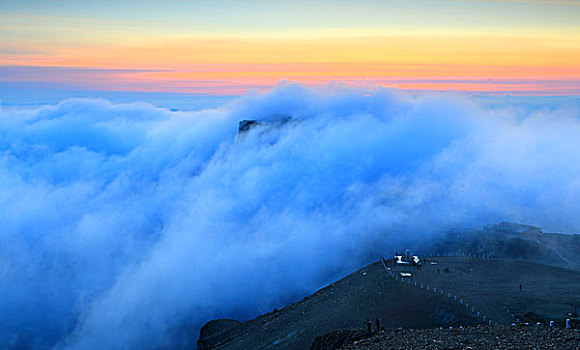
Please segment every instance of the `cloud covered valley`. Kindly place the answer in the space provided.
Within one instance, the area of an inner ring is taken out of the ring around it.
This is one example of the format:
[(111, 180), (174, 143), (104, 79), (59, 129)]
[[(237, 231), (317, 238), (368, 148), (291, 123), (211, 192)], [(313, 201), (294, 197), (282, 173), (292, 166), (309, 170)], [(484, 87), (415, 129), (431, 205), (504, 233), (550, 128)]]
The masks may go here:
[[(440, 94), (411, 95), (392, 89), (331, 86), (310, 88), (297, 84), (283, 84), (266, 93), (252, 92), (219, 108), (193, 112), (164, 110), (144, 103), (116, 104), (96, 99), (73, 99), (37, 108), (5, 108), (0, 111), (0, 320), (0, 349), (130, 349), (187, 348), (202, 324), (216, 317), (247, 319), (300, 298), (380, 255), (405, 245), (426, 247), (448, 229), (475, 228), (505, 220), (536, 225), (552, 231), (580, 232), (580, 103), (576, 100), (549, 106), (490, 105), (471, 97)], [(263, 120), (277, 115), (290, 116), (292, 121), (282, 125), (259, 125), (242, 134), (237, 134), (240, 120)]]

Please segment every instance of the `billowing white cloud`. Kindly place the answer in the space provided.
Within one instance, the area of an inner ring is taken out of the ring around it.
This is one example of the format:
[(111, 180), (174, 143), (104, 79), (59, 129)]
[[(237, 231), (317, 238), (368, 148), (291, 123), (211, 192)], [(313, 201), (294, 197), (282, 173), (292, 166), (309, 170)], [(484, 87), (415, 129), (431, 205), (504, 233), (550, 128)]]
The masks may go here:
[[(309, 292), (382, 253), (414, 242), (418, 247), (430, 244), (442, 230), (458, 227), (477, 227), (502, 220), (518, 221), (566, 232), (580, 229), (580, 127), (577, 103), (551, 108), (488, 107), (464, 97), (439, 95), (413, 97), (388, 89), (367, 90), (330, 86), (312, 90), (300, 85), (282, 85), (267, 94), (250, 94), (221, 108), (196, 112), (172, 112), (143, 104), (116, 105), (102, 100), (70, 100), (36, 109), (5, 109), (0, 116), (0, 321), (0, 343), (2, 348), (115, 349), (178, 348), (188, 346), (200, 325), (214, 317), (249, 318)], [(297, 120), (278, 127), (257, 127), (237, 136), (238, 121), (285, 114)]]

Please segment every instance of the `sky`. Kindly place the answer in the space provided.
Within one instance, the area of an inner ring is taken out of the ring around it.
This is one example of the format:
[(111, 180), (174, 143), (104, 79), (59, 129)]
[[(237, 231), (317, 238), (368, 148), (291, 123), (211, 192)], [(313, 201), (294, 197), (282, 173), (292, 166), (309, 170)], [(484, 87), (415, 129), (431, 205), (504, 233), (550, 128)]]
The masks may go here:
[(284, 80), (300, 82), (311, 86), (336, 82), (357, 85), (377, 85), (412, 90), (472, 91), (496, 94), (578, 96), (580, 92), (580, 3), (574, 0), (466, 0), (432, 0), (292, 1), (190, 1), (184, 0), (154, 1), (20, 0), (0, 0), (0, 98), (4, 103), (17, 102), (22, 103), (73, 96), (124, 97), (129, 100), (142, 96), (153, 100), (161, 94), (180, 94), (216, 97), (241, 95), (251, 89), (267, 89)]

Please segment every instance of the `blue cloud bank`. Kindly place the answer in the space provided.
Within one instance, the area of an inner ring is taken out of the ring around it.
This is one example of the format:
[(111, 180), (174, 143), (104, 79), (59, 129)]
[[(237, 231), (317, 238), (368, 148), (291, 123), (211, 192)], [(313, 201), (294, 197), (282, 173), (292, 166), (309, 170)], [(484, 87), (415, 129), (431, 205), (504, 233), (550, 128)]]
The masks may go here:
[[(168, 111), (145, 104), (112, 104), (104, 100), (67, 100), (57, 105), (33, 109), (3, 108), (0, 118), (0, 349), (110, 349), (187, 348), (204, 322), (215, 317), (248, 318), (298, 298), (387, 251), (406, 245), (429, 246), (446, 228), (475, 227), (504, 220), (534, 224), (551, 230), (573, 232), (580, 228), (580, 111), (577, 100), (560, 106), (528, 109), (510, 105), (491, 107), (466, 97), (442, 95), (409, 96), (395, 90), (379, 89), (365, 90), (332, 86), (315, 89), (285, 83), (268, 93), (251, 93), (220, 108), (193, 112)], [(283, 114), (296, 120), (281, 126), (258, 126), (238, 136), (238, 121), (245, 119), (264, 119)]]

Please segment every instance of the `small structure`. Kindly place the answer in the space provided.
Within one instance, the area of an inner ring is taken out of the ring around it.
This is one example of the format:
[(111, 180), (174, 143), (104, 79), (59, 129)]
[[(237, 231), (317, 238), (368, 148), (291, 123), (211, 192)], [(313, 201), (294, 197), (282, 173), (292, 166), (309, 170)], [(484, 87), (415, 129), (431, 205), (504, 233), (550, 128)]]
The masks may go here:
[(421, 265), (421, 260), (419, 256), (415, 255), (411, 255), (410, 250), (406, 249), (404, 254), (400, 255), (396, 254), (395, 256), (395, 260), (396, 264), (411, 265), (418, 266), (416, 265)]
[(397, 264), (402, 264), (406, 265), (410, 264), (409, 260), (408, 262), (404, 255), (396, 255), (395, 258)]

